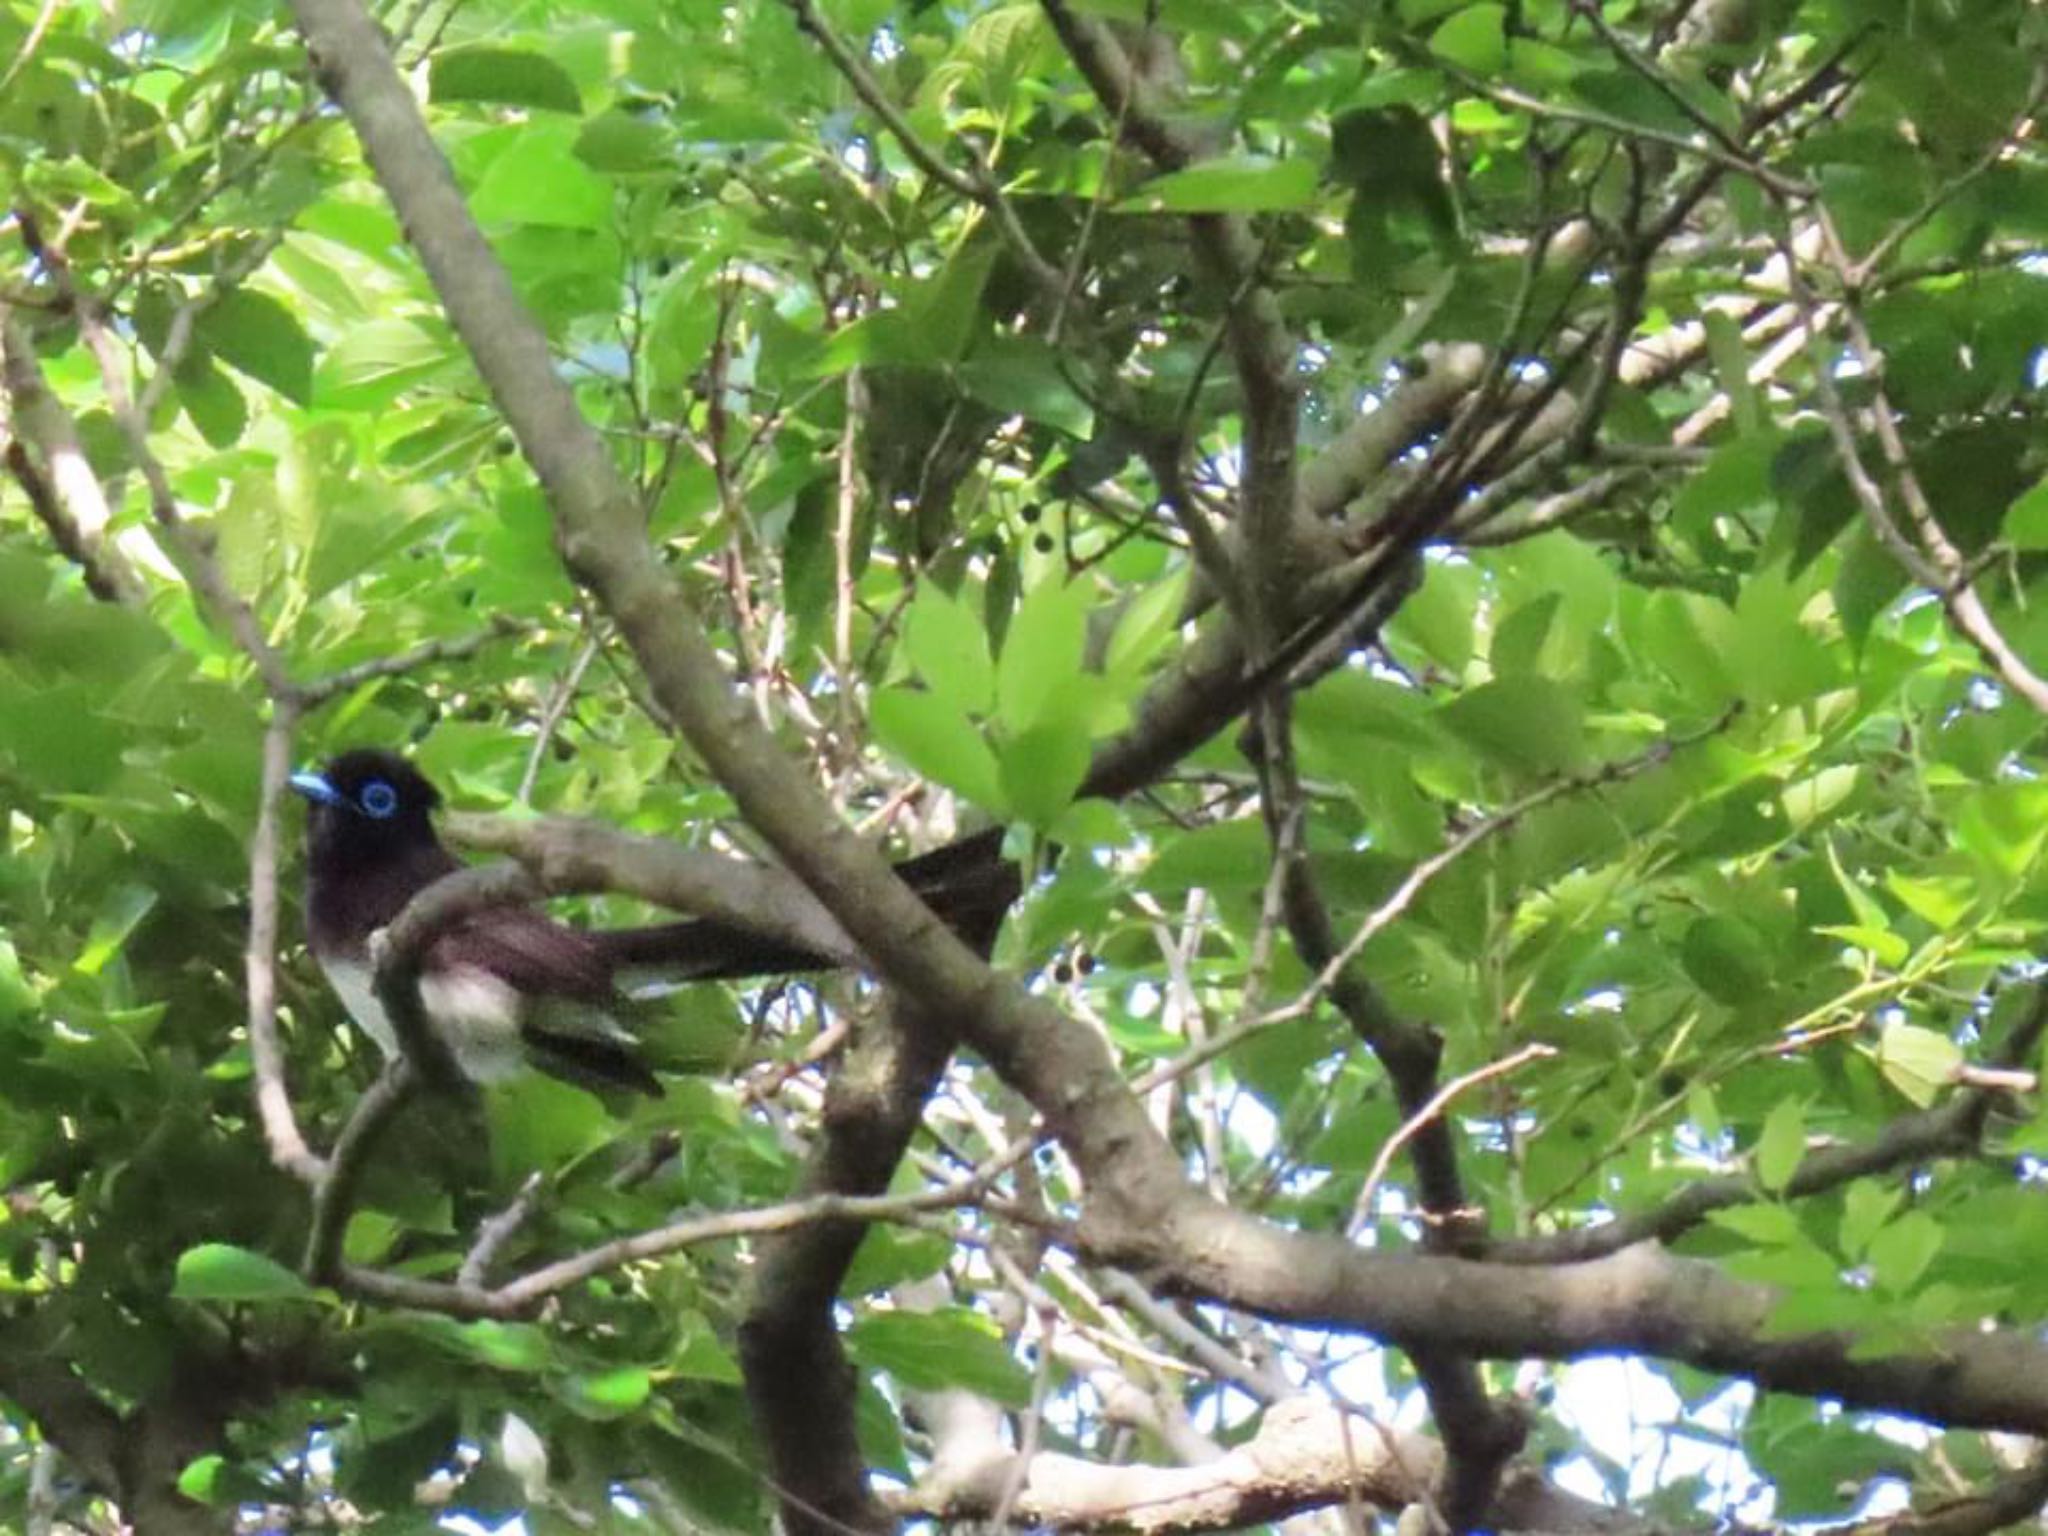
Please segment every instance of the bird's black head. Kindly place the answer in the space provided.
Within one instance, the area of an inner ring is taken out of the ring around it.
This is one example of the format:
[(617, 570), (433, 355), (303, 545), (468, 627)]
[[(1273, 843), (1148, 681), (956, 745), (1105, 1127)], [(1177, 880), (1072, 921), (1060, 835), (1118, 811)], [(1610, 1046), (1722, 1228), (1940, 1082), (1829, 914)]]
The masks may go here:
[(441, 799), (433, 785), (401, 755), (379, 749), (356, 749), (331, 758), (320, 770), (294, 774), (290, 786), (310, 802), (309, 845), (314, 866), (374, 863), (398, 853), (437, 844), (429, 816)]

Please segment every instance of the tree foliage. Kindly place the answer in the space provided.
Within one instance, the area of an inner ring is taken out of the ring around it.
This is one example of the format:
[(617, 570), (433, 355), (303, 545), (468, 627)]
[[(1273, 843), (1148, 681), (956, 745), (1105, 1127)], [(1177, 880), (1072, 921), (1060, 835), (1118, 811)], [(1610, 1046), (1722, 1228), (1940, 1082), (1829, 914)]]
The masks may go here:
[[(908, 1515), (1095, 1528), (1235, 1529), (1303, 1511), (1564, 1530), (1853, 1515), (1880, 1495), (1988, 1531), (2048, 1499), (2048, 1464), (2006, 1437), (2048, 1434), (2035, 959), (2048, 902), (2041, 560), (2048, 536), (2040, 10), (2008, 0), (1443, 0), (388, 4), (371, 30), (355, 0), (145, 0), (99, 7), (0, 1), (0, 1248), (0, 1505), (35, 1529), (526, 1519), (530, 1528), (879, 1530)], [(524, 861), (441, 897), (577, 895), (576, 920), (612, 926), (692, 912), (721, 974), (648, 999), (639, 1022), (669, 1094), (628, 1108), (535, 1076), (468, 1101), (418, 1090), (350, 1031), (301, 948), (288, 768), (353, 743), (404, 744), (459, 809), (457, 840)], [(991, 916), (992, 967), (915, 907), (870, 848), (908, 857), (936, 906)], [(848, 964), (788, 976), (759, 956), (791, 943)]]

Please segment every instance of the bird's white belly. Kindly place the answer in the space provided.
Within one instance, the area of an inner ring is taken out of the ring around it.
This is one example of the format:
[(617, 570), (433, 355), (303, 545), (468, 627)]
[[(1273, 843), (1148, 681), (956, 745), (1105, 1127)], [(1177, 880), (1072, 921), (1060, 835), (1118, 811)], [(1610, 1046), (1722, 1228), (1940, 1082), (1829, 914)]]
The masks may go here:
[[(422, 1008), (432, 1029), (446, 1043), (464, 1075), (478, 1082), (500, 1081), (516, 1074), (524, 1064), (519, 1028), (520, 996), (510, 984), (480, 968), (464, 967), (421, 977), (419, 989)], [(324, 974), (352, 1018), (388, 1058), (401, 1054), (395, 1030), (376, 994), (368, 966), (321, 961)]]

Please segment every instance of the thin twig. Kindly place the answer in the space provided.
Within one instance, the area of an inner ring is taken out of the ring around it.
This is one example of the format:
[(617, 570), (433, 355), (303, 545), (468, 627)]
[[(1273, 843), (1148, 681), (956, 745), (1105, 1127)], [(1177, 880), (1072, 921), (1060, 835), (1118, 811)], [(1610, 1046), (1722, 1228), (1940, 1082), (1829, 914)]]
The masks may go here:
[(546, 1299), (605, 1272), (709, 1242), (781, 1232), (821, 1222), (899, 1222), (931, 1211), (984, 1204), (989, 1184), (979, 1175), (935, 1189), (902, 1196), (817, 1195), (766, 1207), (692, 1217), (608, 1242), (532, 1271), (495, 1289), (420, 1280), (365, 1268), (346, 1268), (339, 1277), (343, 1288), (369, 1298), (461, 1316), (506, 1318), (527, 1313)]
[(1354, 1207), (1347, 1230), (1356, 1231), (1370, 1216), (1380, 1186), (1395, 1156), (1408, 1142), (1434, 1121), (1457, 1096), (1478, 1084), (1509, 1074), (1532, 1062), (1557, 1056), (1558, 1050), (1545, 1042), (1533, 1042), (1507, 1057), (1453, 1079), (1443, 1085), (1416, 1114), (1408, 1118), (1381, 1147), (1372, 1164)]
[(506, 1208), (483, 1223), (473, 1244), (458, 1270), (457, 1281), (458, 1286), (477, 1288), (483, 1285), (490, 1269), (504, 1248), (530, 1217), (538, 1203), (544, 1182), (541, 1172), (535, 1171), (528, 1176), (513, 1200)]
[(555, 735), (574, 700), (583, 678), (601, 646), (600, 638), (592, 633), (582, 644), (568, 669), (552, 688), (543, 708), (515, 797), (519, 804), (530, 805), (539, 774)]
[(1277, 1024), (1305, 1014), (1370, 941), (1406, 912), (1426, 884), (1477, 846), (1514, 827), (1533, 812), (1565, 796), (1619, 784), (1661, 766), (1678, 751), (1719, 734), (1732, 723), (1739, 707), (1732, 707), (1709, 725), (1689, 735), (1659, 740), (1641, 753), (1545, 784), (1498, 811), (1467, 826), (1442, 849), (1417, 863), (1394, 889), (1361, 923), (1356, 931), (1295, 1001), (1259, 1019), (1261, 1025)]
[(974, 176), (952, 168), (924, 142), (859, 57), (835, 31), (812, 0), (785, 0), (800, 29), (812, 37), (864, 104), (874, 113), (921, 171), (947, 189), (985, 209), (1035, 285), (1056, 301), (1063, 285), (1061, 274), (1039, 251), (992, 177), (978, 166)]
[(279, 807), (291, 766), (291, 741), (297, 715), (289, 702), (274, 703), (263, 744), (257, 820), (250, 851), (250, 914), (245, 953), (248, 1035), (257, 1107), (273, 1163), (308, 1185), (319, 1187), (327, 1175), (327, 1165), (311, 1151), (298, 1125), (289, 1094), (277, 1018), (277, 956), (279, 925), (278, 873)]
[(501, 614), (492, 616), (486, 630), (464, 637), (428, 641), (388, 656), (366, 661), (295, 686), (292, 690), (300, 704), (309, 709), (319, 706), (370, 681), (404, 674), (431, 664), (468, 659), (496, 639), (526, 633), (531, 626), (515, 617)]

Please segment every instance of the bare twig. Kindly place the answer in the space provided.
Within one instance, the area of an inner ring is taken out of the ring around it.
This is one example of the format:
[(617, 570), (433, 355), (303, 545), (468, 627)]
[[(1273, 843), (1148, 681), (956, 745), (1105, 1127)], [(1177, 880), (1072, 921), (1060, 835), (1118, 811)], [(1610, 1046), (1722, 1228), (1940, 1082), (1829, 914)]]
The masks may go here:
[(583, 678), (602, 645), (599, 636), (592, 635), (582, 643), (567, 670), (551, 689), (538, 722), (533, 743), (514, 798), (522, 805), (529, 804), (542, 767), (555, 735), (574, 700)]
[(1370, 942), (1405, 913), (1428, 883), (1479, 845), (1512, 828), (1536, 810), (1564, 797), (1622, 783), (1665, 764), (1676, 752), (1720, 733), (1732, 722), (1737, 711), (1732, 708), (1708, 726), (1688, 735), (1660, 740), (1635, 756), (1610, 762), (1588, 771), (1557, 779), (1464, 828), (1439, 851), (1418, 862), (1360, 924), (1351, 937), (1294, 1001), (1261, 1017), (1258, 1025), (1270, 1025), (1303, 1015)]
[(1062, 274), (1043, 257), (991, 176), (979, 170), (973, 176), (954, 169), (926, 145), (862, 61), (824, 17), (813, 0), (784, 0), (802, 30), (812, 36), (864, 104), (877, 116), (919, 169), (938, 184), (985, 209), (1036, 287), (1056, 302), (1062, 288)]
[(317, 1186), (324, 1181), (328, 1168), (307, 1144), (296, 1120), (285, 1076), (284, 1055), (278, 1035), (277, 992), (279, 807), (291, 766), (291, 740), (296, 718), (292, 704), (276, 702), (264, 737), (257, 820), (250, 851), (250, 914), (245, 955), (248, 1035), (258, 1111), (274, 1163), (307, 1184)]
[(1532, 1062), (1556, 1056), (1556, 1047), (1535, 1041), (1507, 1057), (1450, 1080), (1415, 1114), (1406, 1119), (1378, 1150), (1353, 1208), (1349, 1229), (1355, 1230), (1369, 1220), (1381, 1184), (1398, 1151), (1442, 1113), (1459, 1094), (1481, 1083), (1507, 1075)]
[(102, 600), (130, 604), (140, 601), (143, 591), (140, 576), (110, 536), (112, 511), (80, 441), (74, 420), (44, 379), (27, 326), (6, 304), (0, 304), (0, 381), (14, 429), (6, 445), (5, 462), (60, 551), (79, 566), (91, 591)]
[[(1820, 344), (1819, 303), (1801, 271), (1790, 240), (1780, 242), (1795, 302), (1799, 305), (1813, 359), (1813, 375), (1821, 413), (1846, 480), (1874, 535), (1914, 582), (1938, 597), (1953, 626), (2005, 683), (2039, 712), (2048, 714), (2048, 683), (2024, 661), (1996, 625), (1971, 581), (1968, 565), (1941, 527), (1919, 483), (1882, 383), (1882, 360), (1851, 298), (1842, 308), (1850, 344), (1871, 385), (1871, 422), (1913, 527), (1910, 535), (1893, 515), (1884, 489), (1863, 462), (1855, 427), (1834, 376), (1834, 361)], [(1823, 207), (1815, 211), (1832, 265), (1845, 277), (1851, 267)]]
[(498, 1256), (534, 1212), (543, 1189), (543, 1176), (537, 1171), (528, 1176), (515, 1197), (506, 1208), (483, 1223), (473, 1244), (458, 1270), (456, 1285), (468, 1288), (481, 1288)]
[(612, 1241), (547, 1265), (490, 1290), (472, 1284), (433, 1282), (357, 1267), (344, 1268), (339, 1278), (343, 1288), (366, 1297), (466, 1317), (512, 1318), (529, 1312), (547, 1299), (600, 1274), (711, 1242), (782, 1232), (822, 1222), (898, 1222), (934, 1211), (981, 1204), (988, 1190), (981, 1178), (969, 1178), (935, 1189), (899, 1196), (816, 1195), (771, 1206), (691, 1217)]
[(357, 664), (291, 687), (291, 693), (305, 709), (315, 708), (370, 681), (405, 674), (433, 664), (468, 659), (496, 639), (527, 633), (530, 626), (514, 617), (500, 614), (491, 617), (488, 629), (465, 637), (427, 641), (400, 652)]

